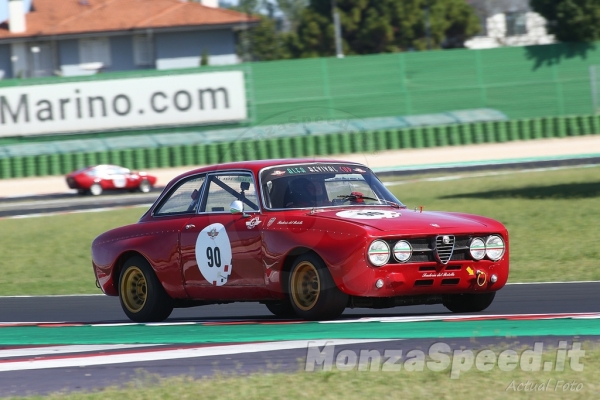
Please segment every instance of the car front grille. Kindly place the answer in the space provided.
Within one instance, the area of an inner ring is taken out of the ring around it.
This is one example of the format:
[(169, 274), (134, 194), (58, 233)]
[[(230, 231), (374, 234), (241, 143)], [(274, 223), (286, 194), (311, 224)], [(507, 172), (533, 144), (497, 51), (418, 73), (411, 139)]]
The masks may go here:
[(437, 260), (443, 264), (447, 264), (452, 257), (454, 251), (455, 237), (452, 235), (441, 235), (436, 237), (435, 244), (435, 253)]
[[(430, 262), (436, 262), (446, 264), (451, 261), (459, 261), (471, 259), (469, 255), (469, 244), (472, 237), (468, 236), (439, 235), (441, 236), (402, 239), (407, 241), (412, 245), (413, 253), (407, 263)], [(450, 243), (444, 245), (443, 240), (443, 236), (449, 236)], [(386, 240), (392, 249), (397, 240)], [(392, 256), (389, 262), (391, 264), (401, 264)]]

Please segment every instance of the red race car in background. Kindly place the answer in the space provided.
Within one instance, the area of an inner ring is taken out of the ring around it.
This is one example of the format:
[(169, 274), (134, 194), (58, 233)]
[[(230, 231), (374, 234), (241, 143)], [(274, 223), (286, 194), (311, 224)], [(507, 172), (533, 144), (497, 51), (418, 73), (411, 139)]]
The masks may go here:
[(440, 303), (453, 312), (478, 312), (487, 308), (507, 281), (509, 272), (508, 232), (500, 222), (481, 216), (450, 212), (436, 212), (407, 209), (365, 165), (327, 160), (271, 160), (220, 164), (197, 169), (178, 176), (169, 183), (156, 201), (137, 223), (114, 229), (100, 235), (92, 242), (92, 263), (98, 285), (106, 295), (119, 296), (124, 313), (134, 322), (163, 321), (177, 307), (247, 301), (262, 302), (276, 316), (316, 320), (337, 318), (347, 307), (381, 308), (407, 305)]
[(132, 171), (126, 168), (114, 165), (97, 165), (83, 168), (66, 175), (66, 181), (69, 188), (77, 190), (79, 194), (83, 194), (90, 193), (96, 196), (101, 194), (106, 190), (126, 190), (133, 191), (138, 190), (144, 193), (150, 192), (157, 180), (157, 178), (144, 172), (138, 172)]

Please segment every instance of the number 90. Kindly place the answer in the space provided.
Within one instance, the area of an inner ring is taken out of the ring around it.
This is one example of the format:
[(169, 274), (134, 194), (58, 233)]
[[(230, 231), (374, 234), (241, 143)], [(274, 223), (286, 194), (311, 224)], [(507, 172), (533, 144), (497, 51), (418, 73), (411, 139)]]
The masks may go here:
[(210, 247), (207, 247), (206, 251), (206, 255), (208, 260), (208, 266), (211, 267), (215, 266), (220, 269), (221, 263), (221, 256), (219, 247), (215, 247), (214, 250)]

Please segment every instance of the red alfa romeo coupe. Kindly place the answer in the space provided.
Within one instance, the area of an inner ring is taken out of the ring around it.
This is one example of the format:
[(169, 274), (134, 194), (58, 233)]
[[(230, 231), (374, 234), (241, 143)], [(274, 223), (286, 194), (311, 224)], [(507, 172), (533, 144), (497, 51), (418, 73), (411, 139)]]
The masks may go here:
[(79, 194), (83, 194), (90, 193), (97, 196), (108, 190), (126, 190), (133, 191), (138, 190), (144, 193), (148, 193), (156, 183), (157, 178), (144, 172), (138, 172), (132, 171), (126, 168), (114, 165), (97, 165), (83, 168), (66, 175), (66, 182), (70, 189), (77, 189)]
[(485, 310), (492, 302), (496, 292), (505, 285), (509, 274), (508, 232), (500, 222), (485, 217), (461, 213), (433, 212), (407, 208), (380, 181), (368, 167), (360, 164), (327, 160), (299, 160), (295, 159), (229, 163), (197, 169), (178, 176), (169, 183), (156, 201), (137, 223), (111, 230), (98, 236), (92, 243), (93, 266), (98, 285), (106, 295), (119, 296), (124, 313), (134, 322), (164, 321), (176, 307), (236, 302), (262, 302), (276, 316), (312, 320), (335, 319), (348, 307), (381, 308), (408, 305), (441, 303), (453, 312), (475, 312)]

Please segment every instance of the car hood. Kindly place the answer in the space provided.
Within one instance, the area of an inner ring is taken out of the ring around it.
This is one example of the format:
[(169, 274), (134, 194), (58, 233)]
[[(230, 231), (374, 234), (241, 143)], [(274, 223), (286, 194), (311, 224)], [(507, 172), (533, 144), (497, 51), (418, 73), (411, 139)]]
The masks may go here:
[(353, 208), (329, 210), (320, 210), (314, 214), (316, 217), (321, 218), (340, 220), (370, 227), (385, 231), (390, 231), (395, 230), (426, 231), (435, 228), (446, 229), (444, 228), (467, 229), (471, 229), (475, 230), (485, 228), (486, 224), (477, 220), (476, 217), (470, 218), (463, 215), (455, 215), (451, 213), (439, 212), (422, 212), (405, 209), (381, 208), (374, 207), (366, 208)]

